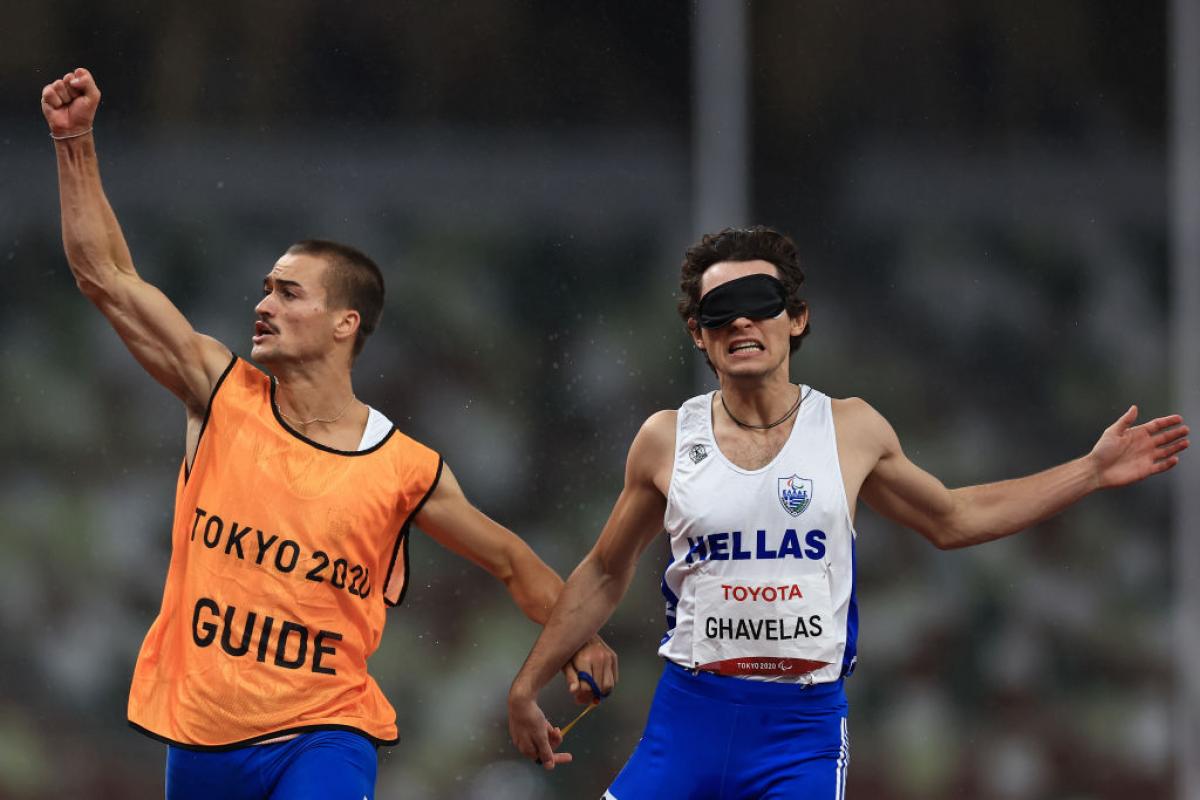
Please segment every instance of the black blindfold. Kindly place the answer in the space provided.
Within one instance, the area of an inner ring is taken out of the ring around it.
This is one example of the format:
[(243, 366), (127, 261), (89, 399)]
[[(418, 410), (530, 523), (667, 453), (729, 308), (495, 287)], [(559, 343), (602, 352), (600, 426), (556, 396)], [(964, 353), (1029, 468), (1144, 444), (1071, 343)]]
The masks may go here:
[(699, 304), (698, 322), (701, 327), (712, 329), (720, 328), (741, 317), (756, 320), (774, 318), (786, 308), (786, 291), (781, 281), (770, 275), (759, 273), (729, 281), (711, 290), (702, 297)]

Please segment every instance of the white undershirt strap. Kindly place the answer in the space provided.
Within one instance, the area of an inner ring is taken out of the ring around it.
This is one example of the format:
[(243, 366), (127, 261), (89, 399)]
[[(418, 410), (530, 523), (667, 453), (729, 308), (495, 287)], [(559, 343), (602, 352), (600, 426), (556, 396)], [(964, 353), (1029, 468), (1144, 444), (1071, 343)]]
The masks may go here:
[(368, 406), (369, 416), (360, 442), (357, 449), (360, 451), (369, 449), (378, 444), (393, 428), (393, 422), (383, 414), (372, 407)]

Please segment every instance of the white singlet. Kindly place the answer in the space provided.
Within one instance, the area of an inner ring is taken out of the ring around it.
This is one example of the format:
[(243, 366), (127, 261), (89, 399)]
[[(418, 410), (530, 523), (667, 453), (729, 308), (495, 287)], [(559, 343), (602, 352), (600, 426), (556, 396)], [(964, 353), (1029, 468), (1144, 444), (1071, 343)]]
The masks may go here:
[(662, 578), (668, 628), (658, 654), (684, 667), (762, 680), (822, 683), (835, 681), (854, 670), (858, 613), (854, 589), (854, 530), (846, 498), (837, 450), (830, 397), (802, 385), (803, 398), (787, 442), (770, 464), (756, 470), (745, 470), (728, 461), (717, 446), (712, 427), (714, 392), (689, 399), (678, 411), (674, 465), (663, 524), (670, 539), (672, 561)]

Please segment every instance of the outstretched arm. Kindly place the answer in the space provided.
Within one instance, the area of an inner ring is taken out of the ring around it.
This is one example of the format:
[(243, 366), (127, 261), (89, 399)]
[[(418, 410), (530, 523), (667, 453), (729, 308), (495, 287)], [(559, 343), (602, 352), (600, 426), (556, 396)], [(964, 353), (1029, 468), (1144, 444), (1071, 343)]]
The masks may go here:
[(849, 409), (852, 423), (860, 425), (865, 438), (877, 444), (879, 457), (862, 486), (861, 497), (880, 514), (923, 534), (940, 549), (971, 546), (1015, 533), (1052, 516), (1096, 490), (1126, 485), (1170, 469), (1178, 463), (1179, 453), (1188, 447), (1188, 429), (1178, 415), (1165, 416), (1134, 426), (1138, 410), (1133, 406), (1106, 429), (1089, 454), (1031, 476), (951, 490), (907, 459), (892, 428), (879, 414), (858, 400), (859, 406)]
[[(436, 488), (415, 518), (417, 526), (444, 547), (478, 565), (504, 584), (514, 602), (530, 620), (544, 625), (563, 587), (562, 579), (532, 551), (521, 538), (485, 515), (469, 502), (448, 466), (444, 466)], [(589, 636), (580, 642), (554, 670), (562, 668), (566, 674), (569, 689), (581, 703), (591, 699), (590, 688), (578, 685), (577, 670), (587, 670), (595, 679), (603, 692), (610, 691), (616, 680), (616, 655), (596, 636)]]
[(509, 697), (509, 729), (514, 743), (525, 756), (538, 759), (547, 770), (571, 759), (570, 754), (553, 752), (561, 742), (561, 732), (547, 721), (537, 702), (537, 694), (579, 644), (593, 637), (610, 616), (628, 588), (638, 559), (649, 543), (661, 530), (666, 501), (662, 481), (664, 457), (668, 476), (674, 441), (674, 416), (662, 412), (647, 421), (632, 444), (626, 464), (625, 485), (594, 548), (571, 574), (550, 618), (511, 687)]
[(203, 413), (215, 384), (231, 358), (229, 350), (213, 339), (196, 333), (178, 309), (158, 290), (139, 278), (120, 227), (102, 189), (92, 127), (101, 96), (92, 75), (82, 67), (43, 87), (40, 104), (51, 131), (57, 155), (64, 249), (78, 287), (106, 316), (133, 355), (152, 376), (182, 400), (191, 412)]

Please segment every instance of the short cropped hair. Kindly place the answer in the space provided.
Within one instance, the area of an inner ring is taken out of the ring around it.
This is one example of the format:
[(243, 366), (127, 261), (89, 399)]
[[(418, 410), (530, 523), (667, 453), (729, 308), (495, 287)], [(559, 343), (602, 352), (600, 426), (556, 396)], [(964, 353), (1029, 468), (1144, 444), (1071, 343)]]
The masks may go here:
[(352, 357), (356, 358), (362, 350), (368, 337), (375, 331), (382, 314), (385, 292), (383, 274), (374, 261), (357, 248), (329, 240), (309, 239), (292, 244), (286, 252), (291, 255), (308, 255), (323, 258), (327, 265), (324, 283), (327, 296), (327, 306), (331, 308), (348, 308), (356, 311), (361, 318), (352, 351)]
[[(712, 265), (723, 262), (767, 261), (775, 266), (786, 293), (786, 311), (792, 318), (807, 309), (807, 304), (800, 294), (805, 278), (794, 242), (786, 235), (770, 227), (759, 225), (746, 228), (726, 228), (717, 233), (704, 235), (699, 242), (688, 248), (681, 266), (681, 297), (678, 304), (678, 310), (685, 324), (698, 317), (701, 294), (701, 276)], [(800, 334), (789, 338), (790, 351), (795, 352), (810, 329), (807, 325)]]

